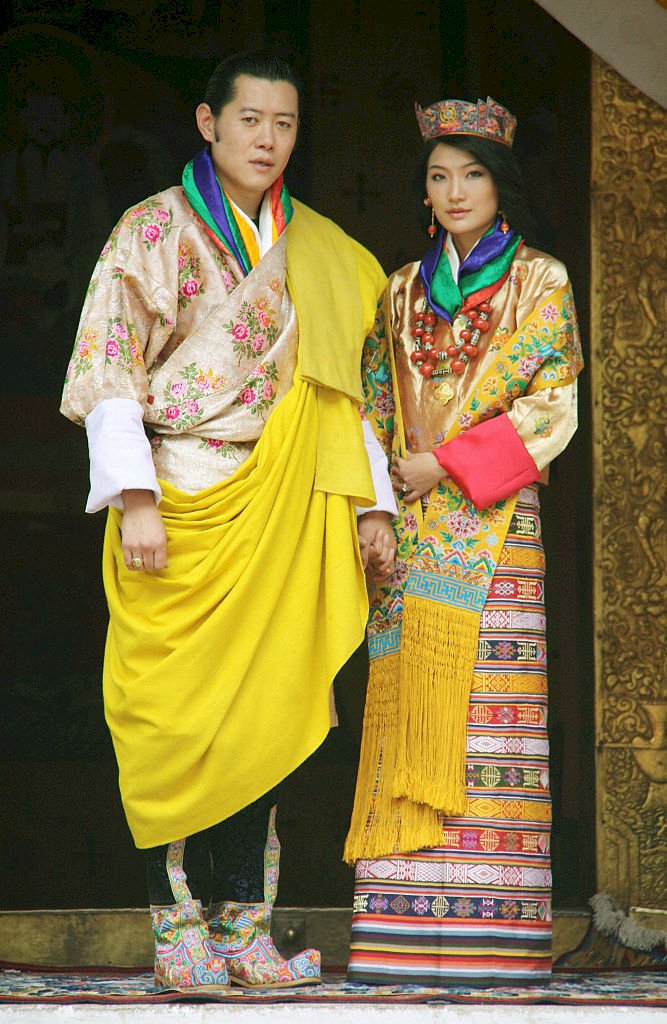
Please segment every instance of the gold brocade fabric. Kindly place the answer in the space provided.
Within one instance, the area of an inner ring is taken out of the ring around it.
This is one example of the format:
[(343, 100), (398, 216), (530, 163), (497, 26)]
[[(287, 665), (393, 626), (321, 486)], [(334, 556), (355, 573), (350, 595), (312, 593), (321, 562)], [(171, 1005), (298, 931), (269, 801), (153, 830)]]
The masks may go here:
[[(501, 345), (542, 301), (568, 281), (566, 267), (552, 257), (524, 246), (519, 251), (512, 265), (510, 276), (493, 297), (489, 331), (479, 342), (480, 356), (467, 364), (466, 371), (460, 377), (450, 374), (429, 381), (422, 377), (409, 360), (414, 344), (411, 332), (423, 308), (424, 296), (418, 263), (408, 265), (391, 276), (388, 293), (388, 312), (395, 341), (396, 366), (408, 449), (412, 451), (429, 451), (443, 441), (462, 414), (467, 397), (479, 381), (486, 377)], [(557, 387), (551, 388), (545, 380), (512, 405), (507, 414), (539, 469), (546, 467), (565, 446), (576, 428), (576, 385), (571, 374), (565, 385), (562, 379), (553, 382)], [(457, 317), (452, 326), (439, 317), (435, 332), (434, 346), (442, 350), (453, 342), (465, 325), (464, 319)], [(443, 388), (445, 400), (439, 400), (438, 391)]]
[[(466, 806), (465, 773), (466, 719), (481, 616), (518, 495), (510, 496), (479, 510), (450, 479), (441, 480), (422, 505), (400, 503), (394, 526), (397, 539), (397, 566), (390, 580), (372, 587), (369, 632), (371, 664), (357, 792), (345, 854), (348, 861), (439, 844), (441, 813), (457, 816)], [(514, 261), (507, 282), (493, 295), (489, 331), (480, 343), (480, 355), (460, 379), (451, 374), (427, 380), (409, 358), (414, 348), (412, 329), (425, 308), (418, 264), (412, 264), (390, 277), (385, 308), (380, 311), (364, 355), (366, 412), (388, 455), (430, 450), (500, 413), (507, 413), (519, 434), (540, 469), (565, 446), (576, 426), (576, 377), (582, 365), (576, 317), (565, 268), (552, 258), (523, 247)], [(438, 350), (452, 343), (451, 327), (438, 323), (434, 336)], [(452, 327), (456, 333), (465, 323), (459, 318)]]

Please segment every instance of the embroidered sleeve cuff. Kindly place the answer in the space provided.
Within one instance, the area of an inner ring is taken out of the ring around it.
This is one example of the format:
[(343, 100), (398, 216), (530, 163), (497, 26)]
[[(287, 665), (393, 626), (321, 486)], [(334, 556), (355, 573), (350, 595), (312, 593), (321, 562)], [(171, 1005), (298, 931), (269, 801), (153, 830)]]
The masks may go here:
[(510, 495), (518, 492), (521, 487), (538, 480), (540, 474), (539, 469), (523, 443), (506, 413), (481, 423), (434, 450), (437, 461), (470, 501), (479, 509), (483, 509)]
[(141, 404), (134, 399), (106, 399), (98, 404), (86, 418), (85, 422), (89, 446), (91, 487), (85, 512), (94, 513), (108, 506), (123, 509), (122, 491), (126, 489), (144, 489), (153, 491), (157, 504), (161, 499), (161, 490), (158, 483), (149, 442), (143, 427), (143, 412)]

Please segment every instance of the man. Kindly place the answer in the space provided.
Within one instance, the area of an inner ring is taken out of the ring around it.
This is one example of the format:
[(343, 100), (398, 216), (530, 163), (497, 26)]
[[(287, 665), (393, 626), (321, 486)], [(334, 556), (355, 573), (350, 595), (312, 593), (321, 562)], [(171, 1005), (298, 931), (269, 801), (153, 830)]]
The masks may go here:
[[(385, 278), (373, 257), (332, 223), (291, 198), (282, 179), (297, 137), (300, 87), (292, 69), (279, 58), (245, 54), (221, 62), (195, 115), (207, 147), (186, 166), (181, 183), (127, 211), (102, 252), (87, 295), (63, 397), (62, 413), (87, 427), (91, 460), (89, 511), (110, 507), (104, 550), (104, 578), (110, 614), (104, 674), (105, 709), (119, 763), (121, 794), (133, 838), (146, 855), (156, 948), (156, 984), (178, 988), (304, 984), (319, 980), (321, 958), (311, 949), (286, 962), (270, 942), (270, 915), (277, 888), (279, 846), (274, 829), (273, 788), (322, 743), (330, 724), (329, 693), (334, 675), (363, 640), (367, 609), (365, 582), (358, 546), (355, 505), (377, 508), (365, 523), (364, 551), (377, 575), (391, 572), (394, 551), (374, 543), (373, 518), (395, 509), (385, 461), (359, 417), (361, 351)], [(210, 884), (211, 904), (205, 913), (201, 901)], [(372, 478), (364, 437), (376, 467)]]

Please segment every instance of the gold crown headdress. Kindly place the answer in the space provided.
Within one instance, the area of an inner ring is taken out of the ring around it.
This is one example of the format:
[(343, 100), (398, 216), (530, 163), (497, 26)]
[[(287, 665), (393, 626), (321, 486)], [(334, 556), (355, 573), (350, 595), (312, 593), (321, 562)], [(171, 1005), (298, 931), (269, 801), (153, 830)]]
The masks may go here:
[(421, 134), (424, 142), (452, 134), (469, 135), (492, 139), (511, 148), (518, 120), (505, 108), (490, 97), (485, 102), (479, 99), (476, 105), (462, 100), (445, 100), (425, 108), (416, 103), (415, 110)]

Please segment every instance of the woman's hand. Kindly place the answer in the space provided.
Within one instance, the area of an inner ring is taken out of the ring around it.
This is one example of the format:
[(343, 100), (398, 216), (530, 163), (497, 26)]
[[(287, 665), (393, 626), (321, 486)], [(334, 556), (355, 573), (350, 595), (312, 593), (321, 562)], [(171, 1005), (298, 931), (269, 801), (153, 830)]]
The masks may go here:
[(389, 514), (385, 512), (373, 511), (358, 517), (358, 524), (359, 542), (363, 565), (372, 579), (379, 581), (387, 579), (394, 571), (396, 540)]
[(151, 490), (129, 489), (122, 492), (124, 507), (121, 530), (123, 555), (126, 566), (132, 571), (146, 571), (151, 573), (167, 567), (167, 539), (165, 526)]
[(447, 475), (438, 462), (434, 454), (430, 452), (418, 453), (414, 454), (408, 451), (405, 459), (397, 456), (395, 460), (396, 473), (405, 486), (399, 486), (398, 491), (401, 499), (407, 503), (414, 502), (423, 495), (430, 493), (434, 486)]

